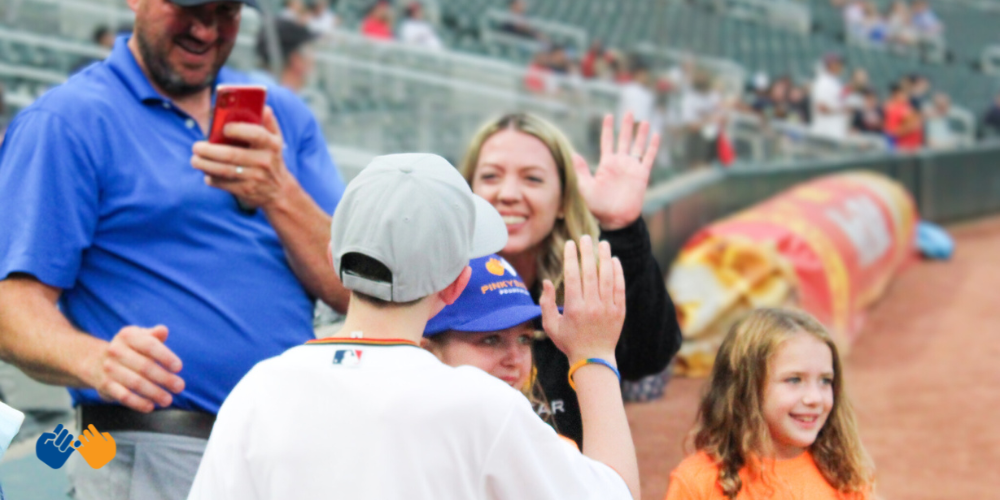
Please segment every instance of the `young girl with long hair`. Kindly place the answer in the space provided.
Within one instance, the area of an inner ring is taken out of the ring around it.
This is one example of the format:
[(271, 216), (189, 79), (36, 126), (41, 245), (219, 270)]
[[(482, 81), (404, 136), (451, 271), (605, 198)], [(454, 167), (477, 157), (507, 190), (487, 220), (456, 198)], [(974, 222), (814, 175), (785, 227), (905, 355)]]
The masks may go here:
[(666, 500), (695, 499), (868, 499), (873, 488), (873, 466), (859, 438), (854, 413), (845, 393), (842, 366), (836, 345), (825, 328), (805, 312), (779, 309), (757, 309), (732, 328), (718, 351), (708, 390), (701, 403), (694, 435), (695, 453), (684, 460), (671, 474)]

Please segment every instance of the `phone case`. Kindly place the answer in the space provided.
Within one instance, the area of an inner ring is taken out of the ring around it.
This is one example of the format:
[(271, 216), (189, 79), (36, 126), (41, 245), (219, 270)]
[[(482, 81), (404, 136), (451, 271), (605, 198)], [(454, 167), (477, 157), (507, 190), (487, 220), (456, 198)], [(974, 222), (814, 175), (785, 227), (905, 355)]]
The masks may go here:
[(266, 87), (259, 85), (219, 85), (216, 89), (216, 97), (209, 137), (209, 143), (224, 144), (245, 147), (249, 144), (227, 138), (223, 133), (224, 126), (229, 123), (242, 122), (261, 124), (266, 98)]

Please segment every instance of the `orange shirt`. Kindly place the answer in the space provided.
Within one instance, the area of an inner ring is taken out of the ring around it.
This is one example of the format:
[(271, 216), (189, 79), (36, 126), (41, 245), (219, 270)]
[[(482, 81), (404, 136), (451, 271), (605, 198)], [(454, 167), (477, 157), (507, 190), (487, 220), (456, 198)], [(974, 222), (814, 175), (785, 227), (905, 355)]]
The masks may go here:
[[(745, 468), (739, 472), (744, 484), (736, 498), (740, 500), (766, 499), (771, 500), (843, 500), (864, 498), (863, 495), (840, 493), (828, 483), (819, 470), (810, 453), (806, 452), (796, 458), (789, 460), (766, 462), (765, 467), (773, 467), (773, 472), (768, 476), (769, 482), (759, 478), (750, 482), (748, 473)], [(671, 474), (666, 500), (728, 500), (718, 483), (719, 470), (707, 453), (701, 451), (686, 458)]]

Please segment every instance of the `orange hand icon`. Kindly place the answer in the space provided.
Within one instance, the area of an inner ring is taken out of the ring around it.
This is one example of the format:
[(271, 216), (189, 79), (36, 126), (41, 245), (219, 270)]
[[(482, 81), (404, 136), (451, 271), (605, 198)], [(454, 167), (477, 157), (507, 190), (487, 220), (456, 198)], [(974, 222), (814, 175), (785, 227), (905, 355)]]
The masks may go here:
[(108, 433), (100, 433), (92, 423), (87, 429), (81, 432), (78, 436), (78, 440), (73, 443), (73, 447), (79, 452), (93, 469), (99, 469), (112, 460), (116, 454), (116, 443), (113, 437)]

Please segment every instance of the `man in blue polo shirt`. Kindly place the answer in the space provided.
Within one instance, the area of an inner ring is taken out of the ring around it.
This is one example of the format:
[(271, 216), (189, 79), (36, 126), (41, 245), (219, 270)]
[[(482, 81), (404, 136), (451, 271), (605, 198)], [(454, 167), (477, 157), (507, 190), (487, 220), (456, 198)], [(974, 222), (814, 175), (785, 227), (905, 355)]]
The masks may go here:
[(312, 338), (311, 317), (315, 297), (343, 311), (348, 297), (327, 261), (330, 219), (344, 186), (329, 156), (320, 128), (301, 101), (285, 89), (269, 87), (264, 125), (230, 124), (225, 133), (250, 145), (242, 148), (205, 143), (215, 84), (246, 83), (247, 77), (222, 67), (237, 38), (242, 2), (255, 7), (254, 0), (211, 2), (203, 0), (127, 0), (136, 15), (133, 35), (119, 38), (107, 60), (88, 67), (20, 113), (11, 125), (0, 154), (0, 357), (42, 382), (69, 386), (84, 429), (91, 423), (117, 440), (118, 456), (98, 471), (82, 465), (70, 474), (77, 498), (184, 498), (192, 481), (216, 412), (234, 385), (256, 363)]

